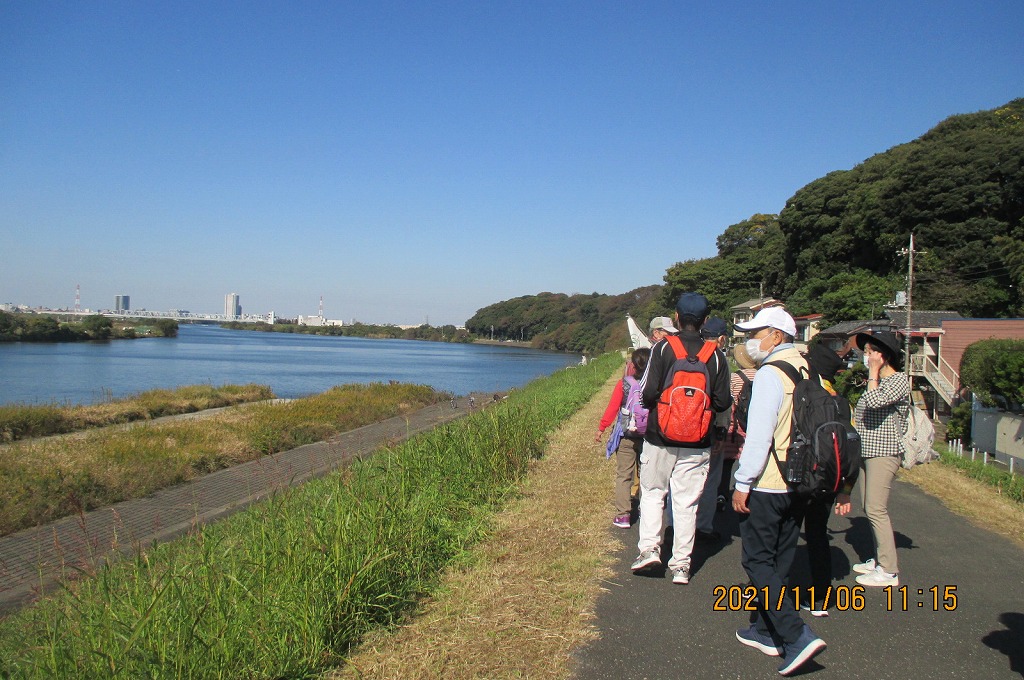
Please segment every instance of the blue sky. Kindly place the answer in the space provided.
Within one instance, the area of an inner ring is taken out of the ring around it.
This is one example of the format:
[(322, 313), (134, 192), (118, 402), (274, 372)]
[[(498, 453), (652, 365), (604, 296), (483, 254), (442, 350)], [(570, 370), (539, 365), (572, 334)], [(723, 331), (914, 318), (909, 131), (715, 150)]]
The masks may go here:
[(477, 309), (498, 301), (542, 292), (617, 293), (660, 282), (673, 262), (715, 255), (715, 239), (726, 227), (757, 213), (778, 213), (797, 189), (832, 170), (844, 169), (922, 134), (949, 115), (989, 109), (1024, 95), (1024, 2), (449, 2), (64, 2), (0, 0), (0, 302), (71, 308), (78, 283), (84, 308), (112, 308), (116, 294), (129, 294), (135, 308), (222, 312), (225, 293), (238, 292), (245, 313), (315, 314), (322, 294), (326, 317), (377, 323), (464, 323)]

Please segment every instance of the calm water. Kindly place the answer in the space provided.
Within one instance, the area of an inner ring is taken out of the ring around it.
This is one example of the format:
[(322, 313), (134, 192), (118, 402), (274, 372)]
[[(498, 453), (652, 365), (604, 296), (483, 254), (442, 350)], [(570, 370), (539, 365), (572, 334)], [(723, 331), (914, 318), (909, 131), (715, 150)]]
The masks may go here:
[(472, 345), (396, 340), (380, 340), (229, 330), (215, 326), (181, 325), (178, 337), (113, 341), (106, 343), (0, 343), (0, 403), (95, 403), (111, 396), (118, 398), (150, 389), (196, 384), (216, 385), (253, 383), (268, 384), (278, 397), (293, 398), (323, 391), (338, 384), (396, 381), (423, 384), (459, 395), (506, 390), (578, 362), (580, 356), (503, 346)]

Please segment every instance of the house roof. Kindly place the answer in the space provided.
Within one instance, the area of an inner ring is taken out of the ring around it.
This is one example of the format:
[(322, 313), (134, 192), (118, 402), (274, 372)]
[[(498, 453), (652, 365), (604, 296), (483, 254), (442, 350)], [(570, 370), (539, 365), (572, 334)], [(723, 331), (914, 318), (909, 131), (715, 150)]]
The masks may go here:
[(781, 303), (781, 302), (771, 297), (759, 298), (761, 297), (751, 299), (737, 305), (732, 306), (731, 310), (737, 311), (748, 310), (752, 310), (770, 302)]
[(857, 320), (841, 322), (820, 331), (820, 335), (827, 336), (833, 335), (845, 337), (864, 330), (868, 328), (887, 328), (891, 326), (891, 322), (886, 319), (872, 321), (868, 320)]
[[(823, 335), (846, 336), (869, 329), (884, 329), (899, 333), (903, 332), (906, 328), (906, 314), (893, 310), (886, 310), (885, 318), (873, 320), (858, 320), (842, 322), (820, 331)], [(954, 311), (933, 311), (925, 310), (911, 312), (911, 324), (912, 334), (920, 335), (920, 329), (939, 329), (944, 320), (961, 320), (966, 318)]]
[[(911, 321), (910, 326), (912, 329), (933, 328), (937, 329), (941, 327), (942, 322), (948, 320), (961, 320), (965, 318), (960, 313), (953, 311), (913, 311), (911, 314)], [(906, 313), (893, 310), (886, 310), (885, 316), (893, 321), (893, 324), (898, 328), (906, 328)]]

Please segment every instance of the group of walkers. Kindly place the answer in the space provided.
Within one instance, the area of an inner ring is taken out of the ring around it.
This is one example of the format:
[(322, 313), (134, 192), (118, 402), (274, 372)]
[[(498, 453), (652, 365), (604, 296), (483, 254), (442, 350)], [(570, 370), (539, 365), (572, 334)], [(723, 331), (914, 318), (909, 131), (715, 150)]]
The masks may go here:
[[(727, 359), (728, 338), (726, 322), (709, 316), (709, 301), (700, 293), (686, 292), (679, 297), (673, 317), (656, 317), (650, 324), (651, 349), (635, 349), (600, 423), (596, 439), (618, 418), (619, 441), (609, 442), (608, 453), (616, 457), (614, 525), (631, 527), (633, 495), (639, 495), (638, 555), (630, 567), (635, 574), (666, 568), (673, 584), (689, 584), (695, 543), (721, 541), (712, 524), (716, 512), (730, 508), (739, 515), (742, 565), (757, 596), (757, 610), (749, 627), (735, 632), (738, 642), (780, 659), (779, 674), (790, 675), (826, 648), (790, 600), (783, 604), (800, 532), (804, 527), (815, 598), (804, 607), (814, 616), (827, 616), (827, 603), (822, 601), (833, 580), (826, 525), (831, 513), (846, 515), (851, 509), (851, 492), (859, 476), (865, 512), (873, 530), (876, 555), (852, 567), (862, 586), (898, 586), (899, 574), (893, 531), (887, 509), (890, 490), (900, 463), (900, 439), (908, 411), (909, 381), (899, 370), (903, 358), (899, 343), (892, 333), (857, 334), (837, 353), (817, 343), (805, 355), (795, 346), (796, 322), (782, 306), (764, 307), (748, 322), (735, 324), (747, 339), (732, 350), (739, 369), (733, 373)], [(833, 380), (854, 344), (863, 352), (868, 371), (867, 385), (853, 412), (851, 431), (859, 435), (861, 464), (837, 476), (835, 488), (823, 493), (799, 493), (785, 463), (788, 450), (799, 434), (793, 424), (797, 382), (813, 379), (834, 396)], [(666, 510), (672, 525), (668, 559), (663, 559)], [(632, 492), (639, 467), (639, 488)]]

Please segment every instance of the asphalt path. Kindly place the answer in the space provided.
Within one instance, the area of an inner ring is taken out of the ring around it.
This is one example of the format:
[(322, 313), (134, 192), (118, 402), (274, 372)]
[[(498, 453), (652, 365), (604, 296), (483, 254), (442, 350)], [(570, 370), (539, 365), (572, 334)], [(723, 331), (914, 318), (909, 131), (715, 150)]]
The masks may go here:
[[(1024, 676), (1024, 550), (1004, 538), (971, 524), (913, 485), (899, 481), (889, 500), (900, 564), (900, 586), (907, 586), (905, 608), (900, 591), (894, 591), (891, 604), (882, 588), (865, 588), (862, 609), (850, 597), (826, 618), (814, 618), (804, 611), (803, 618), (829, 647), (795, 675), (817, 678), (860, 678), (906, 680), (917, 678), (1019, 678)], [(738, 516), (730, 510), (716, 515), (716, 529), (724, 535), (720, 545), (697, 545), (690, 585), (673, 585), (667, 575), (633, 575), (628, 568), (636, 555), (637, 527), (618, 529), (623, 544), (616, 556), (615, 573), (596, 605), (599, 639), (577, 653), (577, 678), (654, 679), (675, 678), (738, 678), (777, 677), (778, 660), (737, 642), (734, 631), (748, 626), (749, 614), (719, 602), (726, 611), (716, 611), (716, 588), (747, 583), (741, 564)], [(870, 526), (860, 507), (859, 486), (853, 497), (854, 510), (846, 517), (831, 516), (829, 531), (836, 590), (853, 596), (856, 580), (850, 566), (873, 555)], [(806, 551), (801, 537), (790, 585), (810, 585)], [(936, 610), (933, 593), (934, 586), (939, 600)]]

